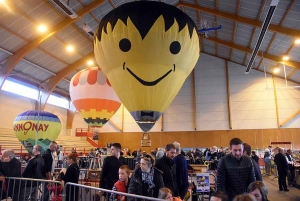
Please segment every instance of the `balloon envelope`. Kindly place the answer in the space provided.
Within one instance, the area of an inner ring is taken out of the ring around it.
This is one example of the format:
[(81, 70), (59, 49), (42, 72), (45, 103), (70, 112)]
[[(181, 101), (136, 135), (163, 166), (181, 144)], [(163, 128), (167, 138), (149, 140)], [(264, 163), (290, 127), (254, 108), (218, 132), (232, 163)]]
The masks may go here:
[(36, 134), (38, 130), (38, 144), (42, 146), (44, 150), (47, 149), (51, 141), (53, 141), (57, 138), (60, 133), (61, 129), (61, 123), (59, 118), (55, 115), (49, 112), (43, 111), (30, 110), (25, 112), (24, 112), (17, 116), (14, 121), (13, 124), (15, 134), (19, 140), (24, 146), (29, 153), (31, 153), (32, 149), (35, 144)]
[(152, 1), (136, 1), (121, 5), (102, 18), (94, 38), (94, 52), (96, 60), (111, 83), (112, 86), (120, 99), (144, 132), (148, 132), (173, 100), (197, 62), (200, 52), (198, 35), (196, 26), (190, 17), (174, 6), (160, 2)]
[(102, 127), (115, 113), (119, 108), (121, 104), (119, 99), (105, 76), (102, 71), (99, 67), (91, 67), (81, 71), (74, 75), (70, 83), (70, 93), (71, 99), (75, 107), (80, 114), (84, 119), (86, 123), (93, 127)]

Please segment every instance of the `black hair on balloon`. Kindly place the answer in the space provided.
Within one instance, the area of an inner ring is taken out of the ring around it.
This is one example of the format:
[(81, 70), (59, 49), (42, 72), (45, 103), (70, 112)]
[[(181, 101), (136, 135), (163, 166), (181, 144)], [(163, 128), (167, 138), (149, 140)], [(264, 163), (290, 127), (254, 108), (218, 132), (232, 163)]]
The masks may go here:
[(96, 34), (95, 35), (101, 42), (102, 29), (107, 34), (107, 24), (110, 23), (113, 30), (118, 20), (121, 20), (127, 26), (127, 20), (129, 17), (141, 35), (143, 40), (156, 21), (160, 16), (163, 16), (165, 24), (165, 31), (168, 31), (171, 26), (175, 23), (175, 19), (179, 26), (179, 33), (187, 24), (188, 28), (190, 37), (191, 38), (193, 34), (193, 30), (197, 28), (193, 20), (186, 14), (177, 8), (171, 5), (160, 2), (152, 1), (138, 1), (124, 4), (118, 7), (110, 12), (105, 16), (103, 18), (100, 23)]

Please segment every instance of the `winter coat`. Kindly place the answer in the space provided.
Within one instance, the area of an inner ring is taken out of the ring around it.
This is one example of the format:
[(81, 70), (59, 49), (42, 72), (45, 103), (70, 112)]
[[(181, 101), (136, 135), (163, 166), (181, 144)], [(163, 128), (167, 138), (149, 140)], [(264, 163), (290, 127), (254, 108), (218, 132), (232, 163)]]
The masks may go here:
[(123, 157), (119, 157), (119, 159), (114, 156), (109, 156), (104, 159), (104, 160), (100, 177), (100, 183), (99, 187), (102, 188), (106, 189), (111, 190), (114, 184), (119, 180), (119, 176), (118, 172), (120, 167), (123, 165), (125, 165), (125, 158)]
[(163, 179), (165, 187), (169, 188), (172, 192), (174, 197), (175, 196), (179, 196), (179, 195), (176, 178), (176, 165), (173, 160), (168, 158), (164, 155), (164, 156), (156, 161), (155, 167), (163, 172)]
[[(128, 193), (128, 188), (130, 183), (130, 179), (129, 177), (128, 182), (127, 186), (126, 186), (124, 181), (118, 180), (114, 185), (112, 189), (112, 191), (115, 191), (124, 193)], [(120, 201), (122, 196), (117, 194), (111, 193), (110, 195), (110, 199), (108, 200), (113, 201)], [(126, 201), (126, 197), (125, 200)]]
[[(164, 184), (161, 172), (155, 168), (154, 169), (154, 173), (153, 182), (155, 186), (153, 188), (149, 188), (149, 186), (142, 181), (142, 172), (140, 168), (138, 168), (133, 174), (131, 178), (129, 186), (128, 191), (129, 194), (133, 194), (138, 195), (152, 197), (157, 198), (158, 196), (159, 189), (164, 187)], [(135, 199), (136, 198), (128, 197), (128, 201), (134, 201)]]
[(287, 175), (288, 169), (288, 163), (285, 156), (281, 153), (279, 153), (275, 155), (274, 162), (276, 163), (277, 167), (278, 174), (279, 173), (286, 173)]
[(174, 158), (174, 161), (176, 165), (176, 180), (179, 194), (182, 200), (184, 198), (188, 189), (189, 185), (188, 178), (188, 174), (187, 161), (185, 158), (181, 153)]
[[(35, 155), (34, 157), (30, 159), (22, 175), (24, 178), (41, 179), (45, 179), (45, 170), (44, 172), (45, 165), (43, 157), (40, 155)], [(32, 185), (34, 187), (38, 185), (38, 182), (33, 182), (27, 181), (29, 182), (25, 182), (27, 187)]]
[(246, 193), (248, 185), (252, 182), (256, 180), (254, 170), (253, 164), (250, 158), (246, 156), (242, 156), (240, 160), (236, 159), (232, 154), (228, 154), (219, 160), (217, 172), (218, 172), (217, 177), (217, 189), (224, 192), (224, 193), (228, 195), (229, 199), (231, 200), (237, 195), (241, 194)]

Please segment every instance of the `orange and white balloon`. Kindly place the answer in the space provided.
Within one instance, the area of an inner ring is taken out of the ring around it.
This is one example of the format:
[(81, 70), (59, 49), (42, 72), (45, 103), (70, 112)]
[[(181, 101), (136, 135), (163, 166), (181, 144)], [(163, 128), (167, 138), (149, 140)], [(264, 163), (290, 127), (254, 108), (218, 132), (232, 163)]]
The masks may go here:
[(118, 97), (111, 86), (108, 80), (99, 67), (91, 67), (81, 71), (74, 75), (70, 83), (70, 93), (71, 99), (75, 107), (80, 114), (84, 119), (86, 123), (93, 127), (102, 127), (115, 113), (120, 107), (121, 103)]

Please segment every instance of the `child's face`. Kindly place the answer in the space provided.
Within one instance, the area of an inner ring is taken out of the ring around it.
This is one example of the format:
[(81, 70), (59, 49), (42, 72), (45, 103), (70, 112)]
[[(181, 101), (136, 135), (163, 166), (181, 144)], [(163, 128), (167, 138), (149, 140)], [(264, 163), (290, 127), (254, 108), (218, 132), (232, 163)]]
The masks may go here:
[(173, 199), (173, 197), (171, 193), (168, 193), (166, 197), (165, 196), (165, 200), (169, 200), (172, 201)]
[(119, 169), (119, 179), (122, 181), (124, 181), (128, 179), (128, 175), (125, 170)]
[(214, 196), (212, 196), (210, 200), (211, 201), (222, 201), (222, 199)]

